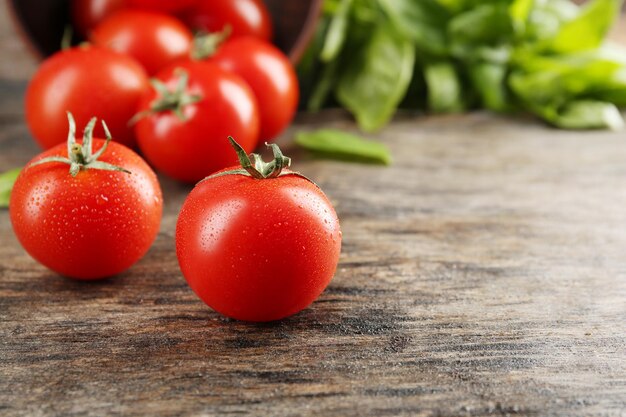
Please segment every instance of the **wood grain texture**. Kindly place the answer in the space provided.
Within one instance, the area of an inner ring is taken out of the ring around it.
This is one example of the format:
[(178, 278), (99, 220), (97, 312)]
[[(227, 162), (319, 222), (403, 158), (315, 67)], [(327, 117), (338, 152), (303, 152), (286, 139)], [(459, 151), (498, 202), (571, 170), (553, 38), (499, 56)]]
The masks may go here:
[[(37, 265), (22, 251), (12, 234), (7, 213), (0, 212), (0, 413), (6, 415), (197, 415), (230, 414), (273, 415), (541, 415), (623, 415), (626, 404), (626, 324), (626, 211), (626, 148), (623, 134), (556, 132), (527, 121), (498, 119), (483, 114), (398, 121), (379, 136), (392, 147), (396, 161), (392, 169), (310, 160), (299, 154), (296, 165), (308, 176), (315, 178), (335, 203), (345, 232), (340, 268), (330, 287), (311, 308), (279, 324), (253, 325), (226, 320), (206, 308), (189, 289), (178, 270), (172, 241), (176, 214), (189, 188), (163, 179), (166, 207), (161, 234), (146, 258), (128, 272), (106, 282), (87, 284), (65, 280)], [(33, 148), (21, 121), (4, 121), (0, 141), (0, 169), (9, 168)], [(324, 125), (352, 129), (351, 123), (326, 117)], [(296, 128), (318, 127), (320, 119), (300, 122)]]
[[(312, 307), (293, 317), (274, 324), (254, 325), (224, 319), (202, 304), (187, 286), (177, 267), (173, 238), (177, 212), (190, 188), (162, 178), (166, 206), (161, 232), (149, 254), (128, 272), (102, 283), (81, 283), (63, 279), (37, 265), (19, 246), (12, 233), (7, 211), (0, 211), (0, 416), (199, 416), (222, 415), (469, 416), (512, 415), (547, 416), (626, 416), (626, 145), (624, 133), (555, 131), (527, 119), (506, 119), (479, 113), (466, 116), (400, 118), (377, 136), (391, 147), (396, 163), (386, 168), (313, 160), (289, 146), (290, 132), (282, 139), (300, 171), (316, 180), (335, 204), (342, 223), (344, 243), (339, 269), (329, 288)], [(37, 151), (23, 123), (20, 102), (25, 82), (0, 80), (0, 171), (23, 164)], [(293, 129), (310, 129), (322, 126), (355, 129), (341, 114), (302, 118)]]

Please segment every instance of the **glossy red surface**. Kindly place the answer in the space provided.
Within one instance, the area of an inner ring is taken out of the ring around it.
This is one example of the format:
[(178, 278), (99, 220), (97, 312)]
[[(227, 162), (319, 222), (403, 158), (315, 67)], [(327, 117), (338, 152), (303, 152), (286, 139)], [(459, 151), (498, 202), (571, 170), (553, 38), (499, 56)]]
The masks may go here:
[(272, 321), (292, 315), (305, 308), (315, 300), (327, 286), (335, 273), (341, 246), (341, 235), (338, 218), (331, 204), (319, 188), (307, 180), (297, 176), (284, 176), (277, 178), (260, 180), (241, 175), (225, 175), (202, 182), (189, 195), (180, 213), (176, 231), (176, 250), (181, 269), (190, 286), (203, 301), (218, 312), (235, 319), (250, 321)]
[(222, 68), (241, 76), (250, 86), (255, 94), (259, 105), (261, 124), (260, 141), (270, 141), (274, 139), (290, 124), (294, 117), (297, 109), (299, 97), (299, 83), (293, 66), (288, 59), (282, 52), (272, 45), (252, 37), (245, 37), (232, 39), (221, 46), (211, 60)]
[[(67, 156), (67, 144), (59, 145), (39, 155), (28, 164), (18, 178), (12, 191), (10, 203), (10, 216), (14, 231), (21, 244), (32, 257), (47, 267), (65, 276), (81, 279), (97, 279), (117, 274), (127, 269), (141, 258), (149, 249), (159, 230), (162, 208), (162, 195), (156, 176), (140, 156), (124, 146), (112, 142), (99, 160), (125, 168), (132, 174), (92, 169), (81, 171), (73, 178), (69, 172), (69, 165), (55, 162), (29, 166), (34, 162), (49, 156)], [(93, 145), (96, 152), (103, 145), (104, 141), (96, 138)]]
[[(169, 68), (156, 76), (173, 91), (180, 79), (179, 69), (184, 69), (189, 75), (189, 82), (185, 92), (189, 95), (198, 95), (202, 99), (196, 103), (185, 106), (183, 110), (184, 120), (168, 109), (145, 117), (136, 124), (136, 132), (139, 146), (147, 159), (158, 169), (176, 179), (187, 182), (197, 182), (212, 173), (235, 163), (237, 159), (226, 137), (233, 136), (246, 151), (250, 152), (256, 147), (259, 133), (259, 119), (257, 103), (253, 93), (245, 82), (239, 76), (227, 72), (212, 64), (187, 61)], [(153, 89), (149, 89), (142, 98), (140, 110), (148, 110), (155, 99), (161, 96)]]
[(211, 0), (209, 1), (201, 1), (197, 5), (181, 15), (184, 21), (192, 28), (209, 33), (221, 31), (228, 25), (232, 31), (232, 37), (249, 36), (254, 36), (269, 41), (272, 39), (273, 31), (271, 17), (267, 8), (262, 0)]
[(138, 10), (122, 10), (110, 16), (99, 25), (92, 30), (90, 38), (95, 45), (110, 48), (115, 51), (129, 55), (141, 63), (149, 74), (153, 75), (171, 63), (188, 56), (190, 51), (193, 38), (191, 31), (176, 18), (158, 13)]
[[(115, 140), (128, 146), (135, 146), (134, 134), (128, 123), (135, 113), (141, 96), (149, 86), (147, 75), (141, 66), (131, 58), (103, 48), (89, 46), (73, 48), (57, 53), (42, 64), (28, 86), (25, 102), (27, 123), (33, 136), (42, 148), (48, 149), (67, 140), (67, 111), (72, 112), (80, 129), (94, 116), (106, 122)], [(101, 127), (97, 126), (95, 135), (104, 138), (104, 133)]]

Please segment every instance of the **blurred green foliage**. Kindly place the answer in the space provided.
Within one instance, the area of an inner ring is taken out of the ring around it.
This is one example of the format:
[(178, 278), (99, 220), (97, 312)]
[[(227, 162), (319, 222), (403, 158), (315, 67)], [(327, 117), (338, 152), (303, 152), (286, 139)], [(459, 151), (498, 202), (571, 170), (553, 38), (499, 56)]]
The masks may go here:
[(363, 131), (374, 131), (384, 126), (399, 108), (422, 109), (434, 112), (456, 112), (477, 108), (484, 108), (497, 112), (529, 111), (557, 127), (572, 129), (599, 128), (619, 128), (624, 124), (618, 108), (626, 105), (626, 54), (624, 50), (605, 41), (607, 33), (619, 15), (623, 0), (592, 0), (580, 7), (567, 0), (325, 0), (323, 19), (312, 43), (298, 69), (302, 85), (304, 106), (313, 111), (329, 106), (341, 106), (351, 111)]

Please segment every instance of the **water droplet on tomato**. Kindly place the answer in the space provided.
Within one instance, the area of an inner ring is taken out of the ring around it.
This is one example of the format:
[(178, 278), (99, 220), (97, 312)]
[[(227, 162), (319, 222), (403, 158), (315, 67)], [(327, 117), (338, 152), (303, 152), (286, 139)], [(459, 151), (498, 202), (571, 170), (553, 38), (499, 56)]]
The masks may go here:
[(98, 205), (102, 205), (106, 204), (109, 200), (105, 195), (101, 194), (101, 196), (100, 194), (96, 200), (96, 201)]

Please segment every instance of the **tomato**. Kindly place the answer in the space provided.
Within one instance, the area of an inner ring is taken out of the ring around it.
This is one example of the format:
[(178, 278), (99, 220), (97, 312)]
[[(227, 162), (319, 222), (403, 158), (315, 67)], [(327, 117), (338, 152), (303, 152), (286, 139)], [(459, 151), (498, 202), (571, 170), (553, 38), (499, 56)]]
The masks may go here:
[(125, 0), (72, 0), (71, 7), (72, 20), (79, 34), (85, 36), (98, 24), (107, 17), (116, 11), (121, 10), (125, 4)]
[(261, 123), (261, 140), (270, 141), (277, 137), (290, 123), (293, 119), (297, 109), (299, 97), (299, 88), (297, 76), (292, 65), (286, 56), (273, 45), (251, 37), (231, 39), (220, 46), (210, 60), (224, 69), (240, 76), (249, 84), (255, 95), (259, 104)]
[(165, 13), (176, 13), (181, 12), (194, 6), (198, 0), (98, 0), (72, 0), (71, 7), (72, 21), (79, 34), (87, 36), (93, 28), (109, 16), (124, 8), (133, 8)]
[(143, 65), (147, 72), (152, 75), (173, 62), (189, 55), (193, 39), (193, 34), (185, 25), (174, 17), (152, 12), (137, 10), (122, 10), (109, 17), (93, 29), (90, 38), (94, 44), (110, 48), (118, 52), (132, 56)]
[[(174, 13), (182, 11), (192, 7), (199, 1), (197, 0), (126, 0), (129, 7), (155, 11), (165, 13)], [(199, 0), (206, 2), (211, 2), (215, 0)]]
[[(11, 194), (10, 205), (10, 216), (14, 231), (19, 241), (29, 254), (43, 265), (62, 275), (78, 279), (96, 279), (111, 276), (126, 270), (147, 252), (158, 232), (162, 211), (162, 195), (156, 176), (142, 158), (125, 146), (113, 142), (109, 144), (101, 139), (91, 139), (92, 127), (87, 128), (82, 143), (71, 143), (76, 133), (71, 125), (69, 145), (62, 144), (42, 153), (29, 162), (18, 177)], [(67, 157), (69, 147), (73, 166), (57, 161)], [(90, 142), (94, 153), (89, 151)], [(98, 156), (98, 151), (103, 149), (103, 153)]]
[[(176, 227), (176, 252), (182, 272), (194, 292), (209, 306), (228, 317), (249, 321), (273, 321), (292, 315), (307, 307), (322, 293), (334, 275), (339, 257), (342, 238), (338, 218), (329, 200), (315, 184), (296, 173), (278, 166), (279, 154), (272, 165), (267, 165), (256, 171), (264, 174), (256, 179), (239, 167), (233, 167), (214, 175), (199, 183), (192, 191), (183, 205)], [(282, 159), (281, 165), (288, 165), (288, 160)]]
[[(74, 114), (80, 126), (86, 125), (90, 117), (95, 116), (107, 121), (115, 140), (132, 147), (134, 143), (134, 133), (127, 123), (134, 115), (141, 96), (150, 85), (147, 75), (140, 65), (131, 58), (106, 49), (89, 46), (81, 46), (56, 53), (42, 64), (29, 84), (26, 95), (26, 118), (30, 131), (41, 147), (47, 149), (63, 142), (67, 132), (67, 125), (65, 121), (65, 112), (69, 111)], [(95, 135), (102, 137), (104, 133), (99, 127)]]
[(206, 1), (201, 1), (182, 16), (182, 18), (188, 25), (194, 29), (203, 31), (208, 33), (222, 31), (228, 25), (232, 28), (232, 37), (249, 36), (254, 36), (268, 41), (271, 40), (273, 31), (270, 14), (262, 0), (208, 0)]
[(228, 135), (238, 135), (245, 150), (250, 151), (256, 147), (259, 133), (259, 120), (257, 104), (252, 92), (243, 80), (236, 75), (227, 72), (212, 64), (187, 61), (180, 67), (175, 66), (165, 70), (156, 77), (164, 83), (160, 91), (149, 89), (141, 100), (140, 109), (146, 116), (137, 121), (135, 129), (139, 146), (146, 158), (158, 169), (178, 180), (189, 182), (196, 182), (213, 172), (235, 163), (237, 159), (232, 153), (226, 140)]

